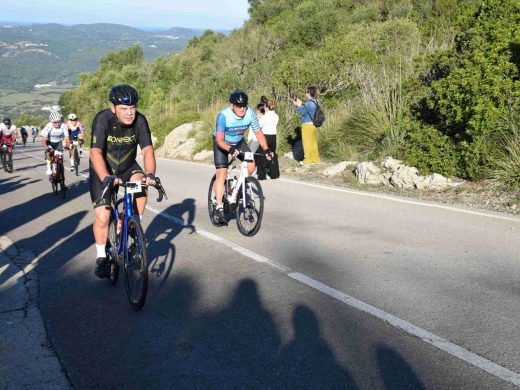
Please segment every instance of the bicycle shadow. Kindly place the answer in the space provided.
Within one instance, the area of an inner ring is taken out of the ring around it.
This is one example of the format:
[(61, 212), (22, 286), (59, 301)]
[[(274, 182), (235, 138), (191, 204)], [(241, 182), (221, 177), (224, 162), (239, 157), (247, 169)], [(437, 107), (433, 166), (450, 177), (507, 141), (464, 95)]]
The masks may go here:
[(37, 168), (42, 167), (46, 165), (45, 163), (40, 163), (36, 164), (27, 166), (24, 166), (20, 168), (14, 167), (14, 171), (18, 172), (22, 172), (28, 170)]
[[(192, 224), (195, 217), (195, 199), (189, 198), (180, 203), (175, 204), (164, 210), (164, 214), (174, 216), (173, 220), (166, 219), (160, 215), (155, 216), (148, 226), (146, 233), (148, 244), (149, 271), (151, 286), (151, 290), (160, 291), (163, 287), (172, 271), (175, 262), (176, 250), (173, 240), (183, 229), (190, 229), (190, 234), (194, 233), (195, 229)], [(157, 280), (160, 283), (156, 284)]]
[[(87, 248), (91, 245), (90, 241), (86, 239), (86, 234), (91, 234), (90, 227), (73, 234), (79, 225), (81, 221), (88, 213), (87, 211), (80, 211), (50, 225), (46, 227), (42, 231), (31, 236), (19, 240), (13, 243), (14, 248), (8, 247), (4, 249), (7, 254), (11, 251), (22, 253), (28, 250), (38, 258), (38, 262), (34, 264), (34, 267), (27, 272), (29, 273), (36, 269), (38, 273), (51, 273), (62, 266), (72, 258)], [(17, 255), (16, 260), (17, 266), (23, 268), (34, 261), (34, 257), (25, 255)], [(42, 272), (37, 269), (45, 263)], [(59, 242), (63, 240), (58, 247), (53, 247)], [(65, 252), (66, 256), (62, 256)]]
[(12, 176), (6, 179), (0, 179), (1, 191), (2, 195), (10, 192), (15, 191), (28, 185), (41, 181), (41, 179), (35, 179), (31, 180), (30, 178), (23, 178), (19, 176)]
[[(86, 181), (76, 183), (70, 187), (71, 191), (67, 191), (67, 195), (64, 199), (59, 195), (55, 195), (49, 191), (39, 196), (35, 197), (17, 205), (5, 208), (0, 211), (0, 219), (2, 222), (0, 225), (0, 232), (5, 232), (13, 230), (30, 222), (62, 206), (88, 191), (88, 183)], [(0, 186), (0, 195), (21, 187), (23, 186), (19, 184), (11, 185), (8, 180)]]

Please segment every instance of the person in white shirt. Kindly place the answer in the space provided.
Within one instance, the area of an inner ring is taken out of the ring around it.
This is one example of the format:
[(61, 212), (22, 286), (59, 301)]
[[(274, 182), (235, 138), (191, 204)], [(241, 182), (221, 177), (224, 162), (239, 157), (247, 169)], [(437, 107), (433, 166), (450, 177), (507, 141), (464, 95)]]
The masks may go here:
[(50, 121), (43, 129), (41, 133), (42, 141), (42, 145), (46, 148), (45, 155), (47, 162), (47, 168), (46, 172), (48, 176), (52, 174), (51, 167), (51, 162), (54, 149), (55, 150), (63, 151), (63, 140), (65, 140), (67, 150), (69, 146), (69, 142), (68, 131), (65, 125), (62, 121), (62, 115), (58, 111), (52, 110), (49, 117)]
[(274, 110), (276, 107), (276, 100), (270, 99), (265, 104), (264, 108), (265, 112), (259, 122), (266, 139), (268, 147), (274, 154), (274, 155), (270, 162), (267, 162), (265, 158), (257, 163), (257, 174), (259, 180), (265, 180), (268, 174), (271, 179), (277, 179), (280, 175), (277, 154), (276, 155), (277, 135), (277, 128), (279, 121), (279, 117)]
[(0, 126), (0, 143), (4, 143), (7, 144), (9, 152), (12, 152), (13, 147), (16, 142), (17, 134), (17, 129), (15, 125), (11, 123), (10, 118), (4, 118)]

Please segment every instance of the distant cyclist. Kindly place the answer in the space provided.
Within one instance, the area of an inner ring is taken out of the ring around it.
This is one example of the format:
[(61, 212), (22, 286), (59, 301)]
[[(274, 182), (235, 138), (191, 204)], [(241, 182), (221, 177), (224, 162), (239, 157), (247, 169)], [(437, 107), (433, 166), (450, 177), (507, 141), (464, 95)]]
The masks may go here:
[(23, 147), (24, 145), (25, 147), (27, 139), (28, 135), (27, 131), (26, 126), (22, 126), (20, 129), (20, 134), (22, 138)]
[(32, 135), (33, 145), (35, 142), (35, 140), (37, 136), (38, 132), (38, 128), (33, 126), (32, 129), (31, 133)]
[(4, 143), (8, 146), (8, 151), (11, 152), (16, 141), (17, 137), (17, 130), (15, 125), (11, 123), (11, 119), (6, 117), (0, 124), (0, 145)]
[[(216, 197), (217, 206), (215, 210), (214, 219), (215, 223), (220, 224), (225, 224), (226, 220), (226, 216), (223, 209), (223, 203), (224, 185), (227, 175), (229, 162), (227, 157), (230, 155), (234, 157), (243, 158), (238, 155), (242, 152), (249, 152), (250, 150), (242, 135), (250, 126), (253, 131), (268, 160), (272, 158), (272, 153), (267, 146), (266, 139), (259, 125), (255, 111), (248, 106), (248, 97), (246, 93), (239, 90), (234, 90), (229, 97), (229, 107), (221, 111), (218, 115), (216, 123), (216, 127), (213, 133), (214, 162), (216, 170), (216, 178), (214, 186), (214, 190)], [(248, 162), (248, 172), (250, 176), (255, 170), (255, 162)]]
[[(90, 170), (89, 179), (90, 193), (94, 208), (95, 216), (93, 227), (97, 257), (95, 274), (100, 278), (105, 278), (109, 276), (108, 263), (106, 257), (105, 245), (108, 235), (110, 215), (110, 200), (111, 194), (108, 190), (101, 199), (103, 188), (110, 183), (115, 185), (130, 181), (138, 181), (145, 177), (146, 185), (156, 185), (155, 176), (156, 164), (150, 129), (146, 117), (135, 109), (138, 102), (138, 92), (132, 87), (125, 84), (112, 86), (109, 95), (110, 108), (101, 111), (95, 116), (92, 126), (92, 138), (90, 152)], [(140, 194), (136, 194), (136, 204), (138, 213), (141, 220), (147, 203), (147, 190)], [(144, 171), (139, 165), (136, 160), (138, 146), (143, 153)]]
[[(83, 131), (83, 127), (82, 123), (78, 121), (78, 117), (75, 113), (71, 113), (68, 117), (68, 122), (67, 120), (66, 127), (68, 132), (70, 145), (70, 155), (71, 171), (73, 171), (75, 162), (74, 159), (74, 151), (75, 145), (74, 147), (73, 141), (79, 141), (79, 146), (83, 145), (84, 139)], [(82, 156), (82, 148), (79, 149), (80, 156)]]
[(65, 141), (67, 149), (69, 145), (69, 140), (66, 126), (62, 122), (62, 114), (55, 110), (51, 110), (49, 117), (50, 121), (41, 131), (42, 145), (46, 148), (45, 152), (45, 156), (47, 163), (46, 175), (52, 175), (51, 165), (51, 161), (55, 150), (63, 151), (63, 139)]

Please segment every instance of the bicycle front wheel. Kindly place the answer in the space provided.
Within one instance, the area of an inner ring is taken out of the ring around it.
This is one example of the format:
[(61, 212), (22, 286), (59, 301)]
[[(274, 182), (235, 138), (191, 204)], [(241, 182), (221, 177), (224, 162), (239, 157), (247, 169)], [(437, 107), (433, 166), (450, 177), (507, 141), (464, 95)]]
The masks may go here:
[(214, 226), (219, 226), (219, 224), (215, 222), (214, 215), (214, 214), (216, 207), (216, 199), (214, 189), (214, 184), (216, 179), (216, 175), (214, 174), (210, 182), (209, 188), (208, 191), (208, 211), (210, 220)]
[(8, 155), (6, 163), (6, 170), (8, 173), (12, 173), (13, 169), (13, 165), (12, 152), (8, 152)]
[(245, 180), (245, 203), (242, 197), (243, 193), (242, 188), (240, 188), (236, 216), (237, 226), (240, 233), (246, 236), (253, 236), (259, 231), (263, 215), (264, 201), (263, 192), (259, 181), (253, 177), (247, 177)]
[(127, 229), (125, 238), (125, 242), (123, 254), (123, 265), (125, 280), (125, 287), (128, 299), (131, 305), (134, 310), (140, 310), (143, 306), (146, 299), (148, 283), (148, 267), (145, 237), (143, 231), (139, 222), (133, 216), (127, 220)]
[(74, 149), (74, 160), (75, 164), (74, 167), (76, 176), (80, 175), (79, 174), (79, 165), (80, 161), (79, 154), (76, 146)]
[(61, 193), (62, 193), (62, 197), (65, 198), (66, 192), (65, 179), (64, 168), (63, 164), (59, 164), (58, 169), (59, 174), (58, 174), (57, 178), (59, 179), (57, 181), (59, 185)]

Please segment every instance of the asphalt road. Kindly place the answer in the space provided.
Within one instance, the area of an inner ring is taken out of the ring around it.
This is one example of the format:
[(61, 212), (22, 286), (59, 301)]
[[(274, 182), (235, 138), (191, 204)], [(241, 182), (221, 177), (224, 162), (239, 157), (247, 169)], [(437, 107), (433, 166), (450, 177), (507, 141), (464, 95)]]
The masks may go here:
[(261, 232), (251, 238), (241, 236), (233, 221), (222, 229), (212, 226), (207, 216), (206, 197), (212, 166), (158, 159), (158, 172), (170, 199), (157, 204), (153, 196), (143, 223), (149, 243), (151, 289), (143, 311), (133, 312), (127, 303), (122, 280), (115, 288), (94, 276), (95, 252), (91, 227), (93, 215), (88, 192), (86, 160), (82, 160), (82, 178), (67, 172), (68, 191), (65, 200), (52, 194), (45, 172), (41, 145), (15, 148), (15, 173), (0, 172), (0, 231), (20, 249), (29, 249), (38, 256), (35, 269), (40, 280), (39, 307), (51, 344), (72, 386), (78, 389), (107, 388), (267, 388), (508, 389), (520, 384), (520, 218), (505, 215), (484, 213), (403, 199), (283, 180), (264, 181), (265, 211)]

